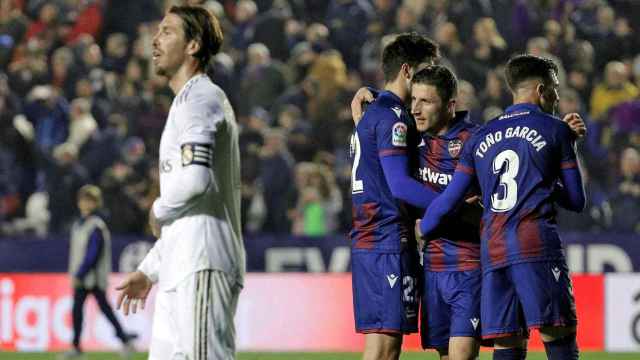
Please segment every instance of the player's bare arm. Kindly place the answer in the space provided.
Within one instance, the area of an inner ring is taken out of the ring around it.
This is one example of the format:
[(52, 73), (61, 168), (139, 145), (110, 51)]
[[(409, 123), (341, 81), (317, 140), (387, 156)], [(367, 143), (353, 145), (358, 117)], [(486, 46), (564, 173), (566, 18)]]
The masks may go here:
[(153, 284), (149, 278), (141, 271), (134, 271), (136, 272), (129, 273), (121, 284), (116, 287), (116, 290), (120, 291), (117, 300), (117, 309), (121, 309), (122, 306), (124, 315), (128, 315), (130, 312), (135, 314), (137, 311), (139, 302), (140, 309), (143, 310), (145, 307), (146, 300)]
[(353, 98), (351, 102), (351, 108), (352, 118), (356, 126), (364, 113), (364, 108), (363, 104), (370, 103), (374, 101), (374, 97), (371, 91), (366, 87), (361, 87), (356, 93)]

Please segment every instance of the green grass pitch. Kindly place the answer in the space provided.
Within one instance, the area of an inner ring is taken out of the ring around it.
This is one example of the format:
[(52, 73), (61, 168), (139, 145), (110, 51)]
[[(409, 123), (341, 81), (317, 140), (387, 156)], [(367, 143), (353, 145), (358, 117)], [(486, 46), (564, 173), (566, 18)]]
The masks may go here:
[[(245, 352), (238, 354), (237, 360), (357, 360), (361, 358), (361, 354), (356, 353), (278, 353), (261, 352), (251, 353)], [(640, 359), (640, 353), (616, 353), (594, 352), (583, 352), (580, 356), (580, 360), (636, 360)], [(56, 353), (0, 353), (1, 360), (54, 360), (58, 358)], [(435, 352), (407, 352), (402, 354), (401, 360), (437, 360), (438, 358)], [(84, 360), (116, 360), (121, 359), (116, 353), (87, 353)], [(543, 352), (529, 352), (527, 359), (536, 360), (543, 360), (547, 358)], [(491, 352), (482, 352), (480, 358), (482, 360), (491, 360)], [(138, 353), (132, 360), (146, 360), (146, 354)]]

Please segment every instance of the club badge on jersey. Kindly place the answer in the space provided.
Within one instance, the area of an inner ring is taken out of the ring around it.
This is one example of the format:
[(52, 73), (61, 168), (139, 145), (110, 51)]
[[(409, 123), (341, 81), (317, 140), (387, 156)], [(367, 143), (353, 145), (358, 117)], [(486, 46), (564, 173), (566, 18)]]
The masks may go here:
[(448, 151), (452, 158), (453, 157), (457, 157), (460, 153), (462, 148), (463, 142), (459, 139), (455, 139), (448, 142)]
[(194, 157), (193, 150), (193, 145), (189, 144), (185, 144), (182, 148), (182, 165), (184, 166), (188, 165), (192, 163)]
[(212, 152), (213, 152), (211, 144), (190, 143), (186, 143), (181, 146), (182, 163), (183, 167), (190, 165), (201, 165), (207, 167), (211, 167)]

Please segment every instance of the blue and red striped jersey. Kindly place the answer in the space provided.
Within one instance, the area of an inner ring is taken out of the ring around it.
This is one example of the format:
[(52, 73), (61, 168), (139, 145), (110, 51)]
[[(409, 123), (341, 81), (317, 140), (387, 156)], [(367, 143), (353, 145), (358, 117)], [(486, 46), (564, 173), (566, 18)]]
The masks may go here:
[(532, 261), (555, 260), (563, 257), (563, 250), (556, 226), (554, 200), (552, 196), (554, 186), (560, 177), (562, 169), (577, 167), (576, 154), (574, 148), (574, 136), (567, 124), (555, 117), (543, 112), (538, 106), (531, 104), (517, 104), (508, 108), (505, 113), (479, 129), (464, 148), (457, 170), (476, 175), (481, 190), (484, 209), (481, 231), (481, 261), (484, 272), (511, 264)]
[[(445, 219), (441, 225), (436, 229), (437, 238), (429, 240), (424, 248), (423, 259), (425, 269), (432, 271), (466, 271), (480, 268), (480, 248), (479, 221), (470, 220), (477, 217), (462, 217), (460, 212), (482, 212), (478, 205), (465, 205), (460, 211)], [(419, 161), (419, 166), (416, 176), (422, 183), (439, 193), (443, 192), (451, 179), (457, 165), (463, 146), (479, 126), (470, 122), (468, 112), (457, 112), (456, 116), (447, 132), (440, 136), (434, 136), (422, 132), (421, 141), (418, 147)]]
[(368, 106), (362, 118), (358, 123), (351, 142), (351, 152), (353, 157), (352, 180), (352, 229), (350, 236), (353, 249), (365, 249), (382, 252), (399, 252), (403, 242), (415, 242), (414, 228), (405, 205), (393, 197), (383, 171), (380, 158), (387, 156), (415, 156), (409, 163), (414, 167), (418, 165), (414, 150), (417, 145), (417, 133), (413, 120), (407, 112), (401, 99), (390, 91), (382, 91), (375, 101)]

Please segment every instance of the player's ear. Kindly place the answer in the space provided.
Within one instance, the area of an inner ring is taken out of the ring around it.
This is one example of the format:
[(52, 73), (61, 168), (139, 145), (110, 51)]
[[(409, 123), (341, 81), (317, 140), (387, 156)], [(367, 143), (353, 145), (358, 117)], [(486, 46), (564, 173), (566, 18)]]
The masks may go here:
[(454, 114), (455, 114), (455, 108), (456, 110), (455, 104), (456, 106), (456, 102), (455, 98), (453, 98), (449, 100), (447, 104), (447, 109), (449, 113)]
[(187, 50), (188, 54), (194, 56), (199, 51), (201, 46), (199, 42), (195, 40), (190, 40), (188, 44), (187, 45)]
[(536, 94), (538, 97), (542, 97), (544, 93), (545, 89), (545, 85), (542, 83), (538, 83), (536, 87)]
[(401, 74), (407, 79), (411, 79), (412, 76), (411, 71), (411, 66), (407, 63), (403, 63), (401, 67)]

